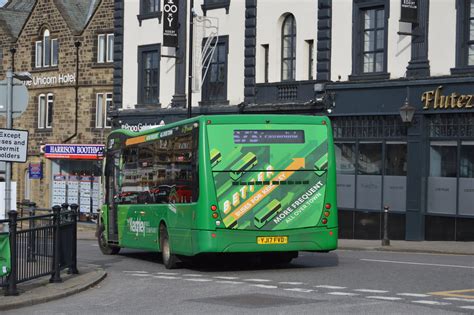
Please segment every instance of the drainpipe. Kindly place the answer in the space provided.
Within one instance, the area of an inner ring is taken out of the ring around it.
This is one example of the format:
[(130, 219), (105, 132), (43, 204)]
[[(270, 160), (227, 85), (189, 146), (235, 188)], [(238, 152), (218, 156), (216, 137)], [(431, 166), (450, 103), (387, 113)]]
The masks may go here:
[(75, 114), (74, 121), (75, 119), (74, 126), (74, 134), (69, 137), (65, 140), (64, 139), (63, 143), (67, 143), (68, 142), (72, 139), (77, 136), (78, 126), (78, 116), (79, 98), (78, 94), (79, 88), (79, 47), (81, 46), (81, 42), (77, 41), (73, 44), (76, 48), (76, 67), (75, 88)]

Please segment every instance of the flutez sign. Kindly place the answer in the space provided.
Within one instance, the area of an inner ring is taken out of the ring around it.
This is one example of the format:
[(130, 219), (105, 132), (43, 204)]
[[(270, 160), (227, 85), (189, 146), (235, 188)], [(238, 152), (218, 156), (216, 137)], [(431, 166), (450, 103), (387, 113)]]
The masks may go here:
[(474, 94), (459, 94), (454, 92), (449, 95), (443, 95), (442, 90), (443, 86), (438, 86), (435, 90), (427, 91), (422, 94), (421, 100), (423, 103), (423, 110), (434, 109), (473, 109), (473, 102)]

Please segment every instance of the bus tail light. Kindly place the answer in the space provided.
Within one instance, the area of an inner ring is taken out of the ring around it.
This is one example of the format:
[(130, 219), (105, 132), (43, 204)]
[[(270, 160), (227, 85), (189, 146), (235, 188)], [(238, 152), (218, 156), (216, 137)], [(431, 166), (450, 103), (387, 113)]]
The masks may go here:
[(325, 217), (327, 217), (331, 214), (330, 213), (329, 211), (325, 211), (324, 214)]
[(325, 208), (329, 210), (330, 208), (331, 210), (331, 204), (330, 203), (326, 203), (325, 206)]
[(217, 212), (213, 212), (212, 215), (213, 218), (216, 219), (218, 218), (218, 213)]
[(323, 224), (327, 224), (328, 221), (327, 218), (323, 218), (322, 221)]
[(217, 210), (217, 206), (216, 205), (212, 205), (211, 208), (212, 211), (216, 211)]

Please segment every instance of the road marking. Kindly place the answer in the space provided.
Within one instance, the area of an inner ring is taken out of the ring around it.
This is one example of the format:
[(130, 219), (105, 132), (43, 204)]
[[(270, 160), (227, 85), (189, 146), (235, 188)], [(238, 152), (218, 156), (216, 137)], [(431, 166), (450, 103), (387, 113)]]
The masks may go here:
[(164, 279), (181, 279), (181, 277), (169, 276), (153, 276), (153, 278)]
[(359, 294), (347, 292), (330, 292), (326, 294), (332, 295), (343, 296), (355, 296), (359, 295)]
[(271, 285), (255, 284), (251, 285), (257, 287), (261, 288), (270, 289), (275, 289), (279, 287), (272, 285)]
[(97, 244), (93, 244), (90, 246), (95, 247), (99, 247), (99, 245)]
[(411, 262), (397, 261), (385, 260), (365, 259), (359, 259), (363, 261), (376, 262), (388, 263), (403, 264), (417, 265), (428, 266), (449, 267), (453, 268), (457, 268), (474, 269), (474, 266), (453, 265), (440, 264), (422, 263)]
[(269, 282), (272, 280), (264, 279), (244, 279), (244, 281), (257, 282)]
[(194, 277), (202, 277), (202, 275), (200, 274), (184, 274), (181, 276)]
[(140, 273), (147, 274), (149, 273), (146, 271), (122, 271), (125, 273), (138, 273), (136, 274)]
[(301, 282), (279, 282), (279, 284), (294, 285), (302, 285), (305, 283)]
[(460, 301), (465, 302), (474, 303), (474, 299), (456, 298), (458, 297), (452, 297), (448, 298), (442, 298), (445, 300), (456, 301)]
[(398, 293), (396, 294), (401, 296), (416, 297), (428, 297), (431, 295), (426, 294), (410, 293)]
[(354, 291), (368, 293), (387, 293), (390, 291), (381, 290), (365, 289), (354, 289)]
[(183, 279), (186, 281), (201, 282), (207, 282), (214, 281), (210, 279), (198, 278), (189, 278), (187, 279)]
[(465, 309), (474, 310), (474, 306), (462, 306), (459, 308)]
[(238, 277), (224, 276), (215, 276), (217, 277), (212, 277), (216, 279), (230, 280), (234, 280), (239, 279)]
[(160, 275), (179, 275), (179, 273), (164, 272), (158, 272), (155, 274)]
[(368, 296), (365, 298), (373, 299), (386, 300), (391, 301), (402, 300), (402, 298), (396, 297), (379, 296)]
[[(469, 299), (474, 299), (474, 289), (465, 289), (463, 290), (455, 290), (447, 291), (431, 292), (428, 294), (440, 296), (457, 297)], [(462, 294), (464, 293), (472, 293), (470, 294)]]
[(142, 277), (148, 277), (151, 275), (147, 274), (139, 273), (133, 273), (135, 274), (130, 274), (131, 276)]
[(218, 280), (220, 281), (216, 281), (216, 283), (225, 284), (241, 284), (244, 282), (239, 281), (223, 280)]
[(323, 285), (314, 286), (317, 288), (334, 289), (339, 290), (346, 289), (346, 287), (339, 286)]
[(285, 288), (287, 289), (283, 289), (287, 291), (299, 292), (306, 293), (312, 292), (315, 290), (300, 288)]
[(436, 301), (423, 300), (419, 300), (417, 301), (413, 301), (411, 302), (416, 303), (430, 305), (436, 305), (440, 306), (445, 305), (450, 305), (451, 303), (440, 302)]

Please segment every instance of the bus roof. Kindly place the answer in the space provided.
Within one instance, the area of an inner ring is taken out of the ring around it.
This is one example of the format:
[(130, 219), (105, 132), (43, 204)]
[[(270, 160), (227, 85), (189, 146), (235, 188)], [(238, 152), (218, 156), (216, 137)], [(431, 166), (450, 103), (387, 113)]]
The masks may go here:
[(136, 132), (126, 129), (117, 129), (111, 132), (109, 136), (119, 133), (128, 136), (133, 137), (150, 134), (160, 130), (164, 130), (178, 126), (195, 122), (203, 123), (204, 121), (212, 123), (223, 124), (228, 124), (251, 123), (255, 124), (262, 123), (292, 123), (305, 124), (309, 123), (316, 124), (326, 124), (331, 122), (327, 116), (292, 115), (283, 115), (251, 114), (233, 114), (231, 115), (202, 115), (161, 126), (159, 126), (138, 132)]

